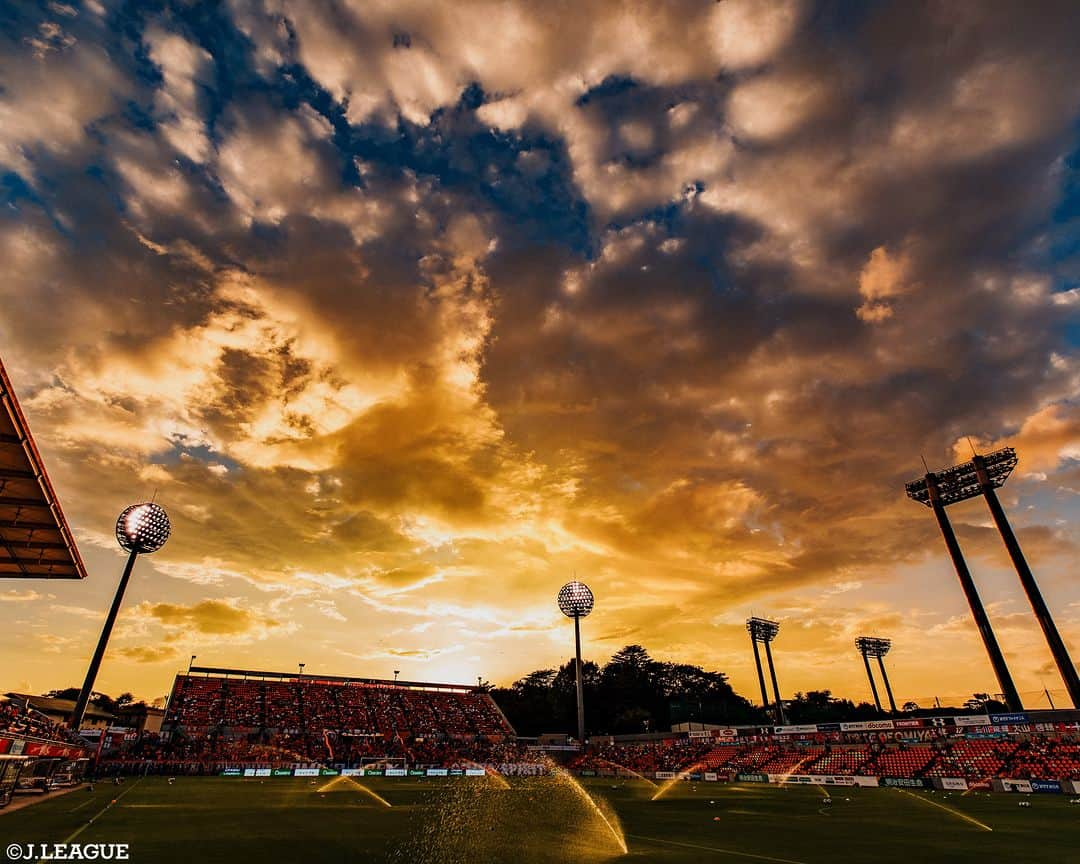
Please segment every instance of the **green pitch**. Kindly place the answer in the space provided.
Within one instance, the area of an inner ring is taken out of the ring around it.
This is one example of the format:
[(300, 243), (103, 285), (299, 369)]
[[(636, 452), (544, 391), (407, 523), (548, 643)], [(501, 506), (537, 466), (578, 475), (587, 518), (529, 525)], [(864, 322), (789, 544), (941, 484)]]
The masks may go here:
[(0, 813), (0, 850), (12, 843), (130, 843), (130, 861), (235, 864), (239, 861), (354, 862), (651, 862), (863, 862), (984, 862), (991, 860), (1061, 863), (1080, 849), (1080, 807), (1061, 795), (1035, 796), (906, 792), (889, 789), (830, 789), (831, 805), (820, 788), (678, 783), (655, 802), (656, 788), (642, 780), (584, 780), (588, 798), (567, 779), (511, 779), (508, 785), (489, 778), (405, 779), (307, 779), (178, 778), (172, 786), (161, 777), (79, 790), (14, 812)]

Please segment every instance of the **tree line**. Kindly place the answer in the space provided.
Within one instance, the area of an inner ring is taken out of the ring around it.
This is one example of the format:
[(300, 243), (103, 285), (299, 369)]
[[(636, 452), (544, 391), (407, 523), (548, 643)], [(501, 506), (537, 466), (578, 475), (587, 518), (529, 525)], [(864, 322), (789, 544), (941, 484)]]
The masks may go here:
[[(656, 661), (641, 645), (627, 645), (602, 666), (589, 660), (582, 663), (586, 724), (589, 734), (620, 734), (667, 731), (673, 723), (748, 724), (768, 721), (763, 711), (735, 692), (724, 673), (706, 670), (696, 665)], [(532, 672), (505, 688), (492, 688), (491, 695), (520, 735), (529, 736), (576, 729), (575, 661), (571, 659), (557, 669), (543, 669)]]
[[(587, 734), (629, 734), (668, 731), (673, 724), (689, 722), (716, 725), (774, 725), (776, 715), (735, 692), (724, 672), (706, 670), (699, 666), (654, 660), (642, 645), (627, 645), (602, 666), (592, 661), (583, 661), (583, 684)], [(519, 735), (530, 737), (545, 733), (572, 733), (576, 728), (575, 662), (572, 658), (558, 668), (539, 669), (515, 681), (509, 688), (487, 688)], [(828, 689), (799, 692), (784, 701), (785, 720), (792, 724), (804, 724), (871, 720), (886, 716), (869, 702), (836, 697)], [(1004, 706), (986, 694), (976, 694), (963, 705), (963, 710), (1004, 711)], [(925, 716), (953, 713), (959, 709), (942, 706), (922, 707), (911, 701), (902, 705), (902, 714)]]

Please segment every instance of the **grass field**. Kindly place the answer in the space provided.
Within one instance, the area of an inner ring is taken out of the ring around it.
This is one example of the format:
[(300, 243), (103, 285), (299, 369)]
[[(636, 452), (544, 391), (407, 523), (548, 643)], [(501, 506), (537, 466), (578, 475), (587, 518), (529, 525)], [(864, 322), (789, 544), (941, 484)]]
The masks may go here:
[[(584, 793), (567, 779), (511, 779), (508, 785), (490, 778), (362, 778), (363, 788), (352, 780), (180, 778), (171, 786), (162, 777), (76, 791), (0, 816), (0, 847), (29, 842), (129, 843), (131, 862), (190, 862), (232, 864), (243, 861), (364, 862), (630, 862), (773, 861), (833, 864), (838, 861), (895, 862), (982, 862), (995, 859), (1059, 864), (1074, 857), (1080, 846), (1080, 807), (1061, 795), (1032, 796), (978, 793), (912, 793), (889, 789), (832, 789), (830, 806), (821, 788), (679, 783), (654, 802), (655, 787), (643, 781), (587, 780)], [(626, 855), (617, 835), (625, 831)]]

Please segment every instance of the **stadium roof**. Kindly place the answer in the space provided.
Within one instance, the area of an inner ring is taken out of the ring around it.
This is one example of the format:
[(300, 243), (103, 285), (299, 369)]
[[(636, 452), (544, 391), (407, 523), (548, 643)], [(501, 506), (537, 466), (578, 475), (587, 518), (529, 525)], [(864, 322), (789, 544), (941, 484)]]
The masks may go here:
[(0, 578), (82, 579), (86, 577), (86, 570), (62, 511), (60, 505), (2, 362), (0, 362)]
[(381, 679), (350, 676), (342, 676), (307, 673), (262, 671), (217, 667), (192, 666), (188, 671), (178, 673), (177, 679), (185, 676), (194, 678), (199, 676), (214, 677), (239, 677), (245, 679), (273, 679), (294, 682), (314, 683), (355, 684), (396, 687), (404, 689), (421, 689), (467, 691), (473, 691), (478, 689), (475, 685)]

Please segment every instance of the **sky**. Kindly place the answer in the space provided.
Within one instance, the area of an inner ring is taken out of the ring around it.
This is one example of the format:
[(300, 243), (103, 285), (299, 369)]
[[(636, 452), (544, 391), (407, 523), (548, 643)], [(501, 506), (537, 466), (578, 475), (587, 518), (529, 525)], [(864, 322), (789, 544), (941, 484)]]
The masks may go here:
[[(194, 654), (203, 665), (380, 677), (501, 684), (568, 658), (573, 627), (555, 608), (557, 588), (575, 576), (593, 587), (597, 609), (582, 625), (585, 657), (602, 662), (626, 643), (724, 672), (747, 697), (757, 689), (745, 617), (764, 614), (782, 622), (774, 650), (783, 693), (826, 688), (858, 700), (870, 698), (854, 637), (891, 636), (890, 672), (898, 700), (954, 699), (998, 689), (930, 510), (905, 498), (903, 482), (998, 446), (1016, 446), (1021, 463), (1000, 494), (1073, 656), (1080, 656), (1080, 589), (1076, 580), (1080, 466), (1080, 5), (958, 2), (558, 2), (311, 0), (5, 4), (0, 25), (0, 349), (91, 574), (82, 582), (0, 582), (0, 689), (39, 691), (80, 684), (123, 562), (112, 528), (123, 506), (153, 497), (170, 512), (174, 536), (160, 553), (140, 558), (97, 686), (158, 698)], [(1063, 688), (983, 502), (974, 499), (949, 510), (1021, 693), (1032, 708)]]

